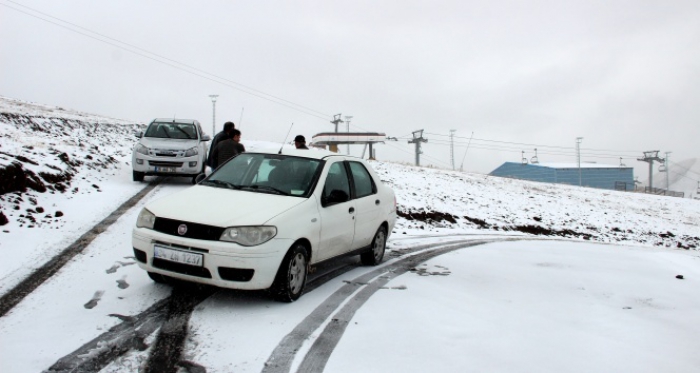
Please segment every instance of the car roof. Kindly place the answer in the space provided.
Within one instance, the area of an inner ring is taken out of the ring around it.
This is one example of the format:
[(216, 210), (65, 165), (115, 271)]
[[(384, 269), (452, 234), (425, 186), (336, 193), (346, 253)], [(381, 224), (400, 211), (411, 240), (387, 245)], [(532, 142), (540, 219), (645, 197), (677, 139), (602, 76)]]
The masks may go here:
[(333, 157), (356, 158), (356, 157), (349, 156), (342, 154), (333, 152), (323, 149), (309, 149), (283, 148), (276, 148), (278, 149), (271, 148), (266, 149), (256, 149), (252, 151), (248, 151), (248, 153), (278, 154), (316, 159), (324, 159), (329, 157)]
[(196, 120), (190, 119), (186, 119), (166, 118), (157, 118), (152, 121), (153, 122), (168, 123), (187, 123), (196, 124), (200, 123)]

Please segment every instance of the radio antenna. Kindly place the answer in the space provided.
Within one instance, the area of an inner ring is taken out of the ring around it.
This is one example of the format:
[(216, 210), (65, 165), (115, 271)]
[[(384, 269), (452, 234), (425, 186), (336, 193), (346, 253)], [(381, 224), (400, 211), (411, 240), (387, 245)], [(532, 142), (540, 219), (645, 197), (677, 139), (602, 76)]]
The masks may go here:
[(243, 116), (244, 108), (242, 108), (239, 120), (239, 122), (238, 127), (240, 131), (240, 129), (242, 125), (242, 120)]
[(282, 150), (285, 143), (286, 143), (286, 139), (288, 138), (289, 134), (290, 133), (294, 123), (292, 123), (283, 141), (280, 149), (278, 153), (278, 154), (282, 154)]

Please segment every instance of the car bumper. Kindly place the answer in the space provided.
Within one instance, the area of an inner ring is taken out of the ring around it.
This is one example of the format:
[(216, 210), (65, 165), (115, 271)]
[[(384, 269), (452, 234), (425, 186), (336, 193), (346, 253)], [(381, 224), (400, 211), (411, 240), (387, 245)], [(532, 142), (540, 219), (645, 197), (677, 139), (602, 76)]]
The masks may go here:
[[(253, 247), (244, 247), (231, 242), (198, 240), (169, 235), (143, 228), (134, 228), (132, 235), (132, 242), (138, 265), (144, 270), (188, 281), (232, 289), (255, 290), (267, 289), (272, 285), (283, 257), (294, 242), (290, 239), (273, 239), (261, 245)], [(194, 266), (166, 261), (154, 257), (154, 245), (179, 251), (202, 255), (202, 266)]]
[(139, 153), (135, 153), (132, 158), (133, 171), (137, 172), (141, 172), (147, 175), (156, 175), (165, 176), (169, 175), (184, 176), (193, 176), (201, 173), (204, 168), (203, 160), (197, 155), (190, 157), (177, 158), (161, 157), (155, 157)]

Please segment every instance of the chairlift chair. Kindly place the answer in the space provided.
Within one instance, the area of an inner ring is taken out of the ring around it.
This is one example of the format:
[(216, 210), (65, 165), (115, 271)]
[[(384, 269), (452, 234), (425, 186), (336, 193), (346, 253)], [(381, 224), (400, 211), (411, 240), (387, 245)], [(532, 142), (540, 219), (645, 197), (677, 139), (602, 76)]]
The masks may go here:
[(524, 152), (525, 151), (522, 151), (522, 156), (521, 163), (524, 165), (528, 164), (528, 161), (526, 157), (525, 159)]

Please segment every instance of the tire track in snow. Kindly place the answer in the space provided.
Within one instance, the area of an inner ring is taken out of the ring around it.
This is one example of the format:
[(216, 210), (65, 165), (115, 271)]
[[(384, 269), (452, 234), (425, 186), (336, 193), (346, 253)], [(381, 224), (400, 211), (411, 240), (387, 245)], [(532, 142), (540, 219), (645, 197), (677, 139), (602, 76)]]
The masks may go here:
[[(267, 360), (263, 369), (262, 373), (286, 373), (291, 371), (293, 362), (305, 341), (328, 320), (339, 307), (344, 304), (342, 308), (336, 313), (310, 348), (297, 371), (302, 372), (319, 372), (323, 370), (333, 350), (342, 336), (345, 329), (355, 313), (373, 294), (392, 279), (406, 272), (417, 265), (434, 257), (459, 249), (509, 239), (460, 240), (444, 243), (420, 245), (410, 248), (410, 252), (404, 253), (396, 260), (357, 277), (339, 289), (321, 304), (288, 334), (281, 341)], [(415, 255), (405, 256), (423, 249), (429, 250)], [(365, 288), (357, 292), (357, 284), (364, 284)]]
[[(85, 344), (73, 352), (61, 358), (48, 369), (46, 373), (97, 372), (119, 357), (132, 350), (145, 351), (152, 346), (144, 372), (177, 372), (179, 367), (189, 372), (199, 371), (206, 372), (206, 368), (199, 366), (192, 362), (181, 360), (181, 354), (187, 335), (191, 313), (197, 305), (219, 290), (218, 288), (175, 281), (172, 285), (174, 293), (135, 316), (109, 315), (120, 318), (123, 322)], [(337, 308), (357, 291), (357, 283), (368, 283), (385, 271), (390, 271), (400, 263), (405, 263), (403, 273), (417, 264), (430, 258), (452, 250), (498, 240), (458, 240), (454, 241), (420, 245), (401, 249), (395, 254), (399, 257), (398, 261), (375, 269), (357, 278), (337, 291), (308, 316), (295, 328), (307, 332), (292, 339), (287, 336), (288, 343), (283, 346), (284, 340), (275, 350), (269, 359), (264, 372), (289, 372), (294, 355), (283, 352), (291, 350), (296, 354), (295, 344), (301, 345), (309, 335), (327, 320)], [(340, 266), (311, 280), (305, 292), (309, 292), (341, 274), (356, 268), (356, 263), (348, 263)], [(391, 279), (380, 278), (352, 298), (347, 304), (357, 302), (352, 315), (374, 292)], [(317, 343), (308, 354), (308, 366), (324, 366), (332, 351), (324, 351)], [(337, 337), (334, 347), (342, 334), (343, 329), (324, 331), (323, 337), (330, 341)], [(149, 346), (144, 341), (148, 336), (159, 330), (156, 340)], [(432, 248), (436, 250), (400, 259), (417, 251)], [(338, 314), (348, 312), (346, 305)], [(372, 291), (366, 290), (371, 286), (377, 288)], [(285, 360), (277, 358), (289, 354)], [(348, 320), (353, 316), (343, 316)], [(360, 303), (356, 301), (365, 297)]]
[(174, 288), (168, 303), (168, 310), (157, 337), (145, 366), (144, 373), (178, 373), (178, 367), (193, 364), (192, 362), (181, 361), (181, 355), (188, 332), (189, 320), (194, 308), (200, 303), (219, 290), (217, 287), (194, 284), (184, 284)]
[(25, 298), (56, 273), (73, 258), (84, 250), (98, 235), (102, 233), (121, 217), (124, 213), (130, 209), (161, 182), (163, 178), (156, 178), (138, 193), (122, 204), (108, 216), (94, 226), (86, 233), (80, 237), (73, 243), (64, 249), (46, 263), (32, 272), (28, 277), (12, 288), (0, 298), (0, 317), (4, 316)]
[(44, 372), (49, 373), (88, 372), (98, 372), (115, 359), (133, 349), (144, 351), (148, 346), (143, 341), (159, 328), (165, 318), (170, 299), (166, 298), (157, 302), (137, 316), (109, 315), (120, 318), (123, 322), (111, 328), (106, 332), (95, 338), (71, 353), (61, 358)]

